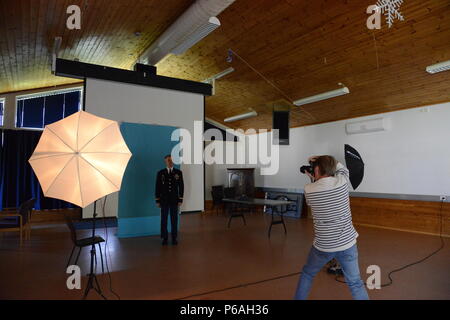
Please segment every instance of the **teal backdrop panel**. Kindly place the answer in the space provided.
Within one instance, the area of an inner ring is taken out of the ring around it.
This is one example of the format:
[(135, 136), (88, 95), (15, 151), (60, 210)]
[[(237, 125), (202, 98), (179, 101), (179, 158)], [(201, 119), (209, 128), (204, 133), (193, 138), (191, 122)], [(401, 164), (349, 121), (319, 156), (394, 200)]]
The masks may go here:
[(155, 181), (157, 172), (165, 167), (164, 160), (164, 156), (170, 154), (172, 150), (178, 143), (178, 141), (171, 141), (172, 134), (176, 127), (130, 123), (122, 122), (121, 127), (122, 135), (132, 154), (123, 178), (118, 203), (118, 237), (132, 237), (154, 235), (160, 234), (160, 210), (157, 206), (155, 200)]

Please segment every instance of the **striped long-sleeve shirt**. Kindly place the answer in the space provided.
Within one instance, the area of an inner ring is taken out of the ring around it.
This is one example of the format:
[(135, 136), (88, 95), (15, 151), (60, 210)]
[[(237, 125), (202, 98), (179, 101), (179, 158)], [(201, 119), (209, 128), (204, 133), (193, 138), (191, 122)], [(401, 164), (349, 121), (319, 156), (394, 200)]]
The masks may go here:
[(304, 191), (307, 203), (311, 208), (314, 225), (314, 230), (315, 236), (313, 245), (320, 251), (329, 252), (333, 252), (345, 250), (353, 246), (356, 242), (358, 234), (354, 228), (352, 222), (349, 197), (349, 172), (341, 163), (337, 163), (335, 176), (322, 178), (313, 183), (305, 185)]

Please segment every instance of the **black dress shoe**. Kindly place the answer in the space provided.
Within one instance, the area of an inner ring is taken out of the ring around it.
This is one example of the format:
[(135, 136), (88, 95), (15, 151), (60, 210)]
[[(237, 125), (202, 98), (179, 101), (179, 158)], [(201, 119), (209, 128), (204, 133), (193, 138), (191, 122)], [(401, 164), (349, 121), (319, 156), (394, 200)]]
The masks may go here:
[(177, 239), (172, 239), (172, 243), (173, 245), (177, 245), (178, 243)]
[(168, 244), (168, 240), (167, 239), (163, 239), (162, 244), (163, 246)]

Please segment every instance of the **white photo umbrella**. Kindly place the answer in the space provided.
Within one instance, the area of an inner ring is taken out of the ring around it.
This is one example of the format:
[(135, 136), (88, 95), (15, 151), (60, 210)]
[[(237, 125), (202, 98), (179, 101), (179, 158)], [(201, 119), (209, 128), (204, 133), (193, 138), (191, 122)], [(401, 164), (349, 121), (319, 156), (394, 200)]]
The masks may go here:
[(60, 199), (77, 205), (83, 208), (100, 198), (111, 193), (120, 190), (123, 175), (131, 154), (122, 136), (117, 122), (96, 116), (84, 111), (80, 111), (68, 117), (46, 126), (36, 147), (29, 161), (41, 185), (45, 196)]

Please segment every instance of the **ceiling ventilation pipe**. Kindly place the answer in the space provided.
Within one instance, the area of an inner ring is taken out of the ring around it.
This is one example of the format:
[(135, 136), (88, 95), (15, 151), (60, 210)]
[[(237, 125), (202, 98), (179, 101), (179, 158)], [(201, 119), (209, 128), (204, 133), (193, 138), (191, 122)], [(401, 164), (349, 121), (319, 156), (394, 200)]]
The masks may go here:
[(139, 58), (139, 62), (151, 65), (155, 65), (167, 55), (171, 53), (176, 54), (181, 54), (205, 37), (219, 26), (220, 22), (216, 17), (236, 0), (198, 0), (193, 4), (155, 41), (150, 46)]

